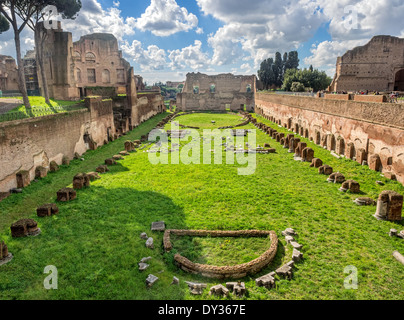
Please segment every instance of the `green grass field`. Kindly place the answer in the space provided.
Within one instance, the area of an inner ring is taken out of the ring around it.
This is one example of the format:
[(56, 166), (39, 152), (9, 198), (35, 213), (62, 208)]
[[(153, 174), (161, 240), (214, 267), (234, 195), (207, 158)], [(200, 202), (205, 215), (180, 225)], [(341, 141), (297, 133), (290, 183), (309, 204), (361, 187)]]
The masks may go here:
[[(167, 254), (162, 247), (163, 233), (149, 231), (152, 221), (164, 220), (169, 229), (241, 230), (254, 229), (275, 231), (280, 239), (277, 255), (273, 263), (256, 275), (243, 278), (248, 292), (245, 299), (263, 300), (289, 299), (403, 299), (404, 275), (402, 265), (391, 256), (395, 249), (404, 254), (404, 241), (387, 235), (391, 228), (402, 230), (404, 225), (374, 219), (375, 207), (359, 207), (352, 202), (358, 195), (339, 192), (339, 185), (331, 184), (308, 163), (296, 162), (288, 152), (261, 131), (257, 131), (257, 144), (268, 143), (277, 150), (276, 154), (257, 155), (257, 167), (254, 175), (238, 176), (239, 165), (210, 165), (206, 164), (152, 165), (146, 152), (139, 151), (126, 157), (87, 189), (79, 190), (77, 200), (67, 203), (59, 203), (60, 214), (49, 218), (37, 218), (35, 210), (38, 205), (55, 201), (57, 190), (71, 184), (75, 173), (92, 171), (106, 159), (124, 149), (124, 141), (137, 139), (156, 125), (166, 114), (148, 120), (126, 136), (84, 155), (85, 161), (74, 160), (71, 164), (24, 189), (23, 194), (13, 195), (0, 203), (0, 238), (6, 242), (15, 259), (0, 268), (0, 299), (218, 299), (208, 295), (210, 286), (227, 282), (188, 274), (178, 269), (173, 262), (173, 255), (178, 252), (197, 262), (221, 265), (247, 262), (262, 254), (269, 246), (269, 239), (246, 239), (173, 237), (174, 250)], [(376, 199), (381, 190), (394, 190), (404, 194), (404, 187), (350, 160), (333, 158), (329, 152), (302, 138), (315, 150), (315, 155), (350, 179), (360, 182), (363, 195)], [(303, 245), (304, 260), (297, 264), (292, 281), (278, 279), (276, 289), (269, 290), (255, 286), (255, 278), (275, 270), (290, 259), (292, 250), (280, 232), (289, 226), (298, 232), (297, 241)], [(241, 123), (240, 116), (233, 114), (194, 114), (175, 118), (180, 124), (209, 129)], [(35, 238), (12, 239), (10, 233), (10, 225), (19, 218), (34, 217), (43, 233)], [(56, 265), (59, 275), (58, 290), (44, 290), (43, 283), (46, 276), (43, 272), (46, 265)], [(344, 290), (344, 269), (347, 265), (358, 268), (358, 290)], [(184, 280), (208, 283), (208, 287), (202, 296), (191, 296)], [(143, 231), (154, 238), (155, 250), (147, 249), (140, 235)], [(152, 255), (149, 269), (141, 273), (136, 266), (140, 259)], [(160, 278), (150, 290), (145, 288), (145, 279), (150, 272)], [(259, 121), (267, 123), (282, 133), (286, 130), (258, 116)], [(170, 286), (173, 276), (180, 277), (180, 286)], [(376, 185), (377, 180), (385, 181), (385, 186)], [(250, 124), (244, 128), (256, 129)], [(230, 299), (239, 299), (230, 294)]]

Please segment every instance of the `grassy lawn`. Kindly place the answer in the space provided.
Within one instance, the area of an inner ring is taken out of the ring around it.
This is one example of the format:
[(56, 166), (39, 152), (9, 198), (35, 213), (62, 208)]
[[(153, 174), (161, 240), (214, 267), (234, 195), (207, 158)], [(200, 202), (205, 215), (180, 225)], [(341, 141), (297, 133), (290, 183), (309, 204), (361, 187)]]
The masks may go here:
[[(75, 173), (92, 171), (107, 158), (124, 149), (124, 141), (137, 139), (156, 125), (165, 115), (159, 115), (143, 124), (127, 135), (97, 150), (86, 152), (84, 162), (76, 160), (66, 167), (31, 185), (18, 195), (13, 195), (0, 203), (0, 236), (7, 244), (14, 257), (13, 261), (1, 267), (0, 299), (218, 299), (208, 295), (210, 286), (227, 282), (194, 276), (179, 270), (172, 262), (176, 251), (196, 262), (221, 265), (247, 262), (263, 253), (269, 246), (269, 239), (249, 239), (173, 237), (174, 250), (167, 254), (162, 247), (163, 233), (149, 231), (152, 221), (164, 220), (169, 229), (241, 230), (245, 229), (274, 230), (280, 239), (275, 261), (257, 275), (244, 278), (248, 293), (245, 299), (403, 299), (404, 274), (401, 265), (392, 256), (394, 249), (404, 253), (404, 240), (387, 236), (391, 228), (402, 230), (403, 224), (379, 221), (374, 218), (376, 207), (359, 207), (352, 202), (358, 195), (338, 191), (339, 185), (331, 184), (308, 163), (296, 162), (288, 152), (261, 131), (257, 131), (257, 144), (269, 143), (277, 150), (276, 154), (257, 155), (257, 168), (252, 176), (238, 176), (239, 165), (210, 165), (206, 164), (152, 165), (146, 152), (139, 151), (126, 157), (87, 189), (78, 191), (77, 199), (69, 203), (59, 203), (60, 214), (49, 218), (36, 218), (36, 206), (55, 201), (57, 189), (70, 185)], [(329, 152), (302, 138), (315, 151), (315, 155), (350, 179), (360, 182), (363, 195), (376, 199), (381, 190), (395, 190), (404, 195), (404, 187), (350, 160), (333, 158)], [(276, 289), (269, 290), (255, 286), (255, 279), (274, 270), (290, 260), (292, 250), (280, 232), (289, 226), (298, 232), (297, 241), (303, 245), (304, 260), (298, 264), (292, 280), (278, 280)], [(236, 114), (193, 114), (175, 118), (180, 124), (209, 129), (238, 124), (242, 119)], [(35, 218), (43, 233), (35, 238), (13, 239), (10, 234), (10, 224), (22, 217)], [(48, 265), (57, 266), (59, 276), (59, 289), (47, 291), (43, 288), (44, 268)], [(344, 290), (344, 268), (351, 265), (358, 269), (358, 290)], [(202, 296), (192, 296), (183, 280), (208, 283), (208, 287)], [(136, 265), (142, 257), (152, 256), (149, 269), (141, 273)], [(143, 231), (154, 238), (155, 250), (147, 249), (140, 235)], [(145, 279), (149, 273), (160, 278), (150, 290), (145, 288)], [(283, 133), (288, 131), (258, 116), (259, 121), (267, 123)], [(180, 277), (180, 286), (170, 286), (173, 276)], [(385, 186), (376, 185), (375, 180), (385, 181)], [(250, 124), (244, 128), (256, 129)]]
[[(35, 116), (35, 110), (41, 109), (41, 113), (45, 112), (49, 114), (61, 112), (64, 112), (65, 108), (70, 106), (77, 105), (78, 103), (77, 101), (51, 100), (50, 99), (51, 105), (46, 104), (44, 97), (37, 96), (33, 97), (29, 97), (31, 105), (31, 110), (27, 110), (25, 106), (21, 105), (9, 111), (8, 113), (12, 113), (16, 112), (21, 113), (29, 117)], [(63, 107), (55, 110), (54, 107)], [(22, 100), (22, 97), (15, 98)]]

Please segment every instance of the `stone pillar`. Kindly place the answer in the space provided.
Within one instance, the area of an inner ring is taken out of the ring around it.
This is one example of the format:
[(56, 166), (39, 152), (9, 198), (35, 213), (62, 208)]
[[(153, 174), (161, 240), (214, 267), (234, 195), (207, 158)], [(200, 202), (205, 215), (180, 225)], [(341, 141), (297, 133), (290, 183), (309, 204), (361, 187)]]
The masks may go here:
[(30, 185), (30, 176), (28, 171), (22, 170), (23, 171), (19, 171), (16, 175), (17, 181), (17, 188), (24, 188)]
[(354, 154), (355, 148), (353, 143), (348, 143), (346, 148), (345, 153), (346, 158), (351, 159), (353, 159), (355, 156), (355, 152)]
[(379, 196), (377, 203), (377, 207), (375, 217), (380, 220), (397, 221), (402, 221), (403, 195), (396, 192), (387, 190), (382, 192)]
[(356, 160), (359, 164), (363, 165), (364, 161), (368, 162), (367, 161), (367, 154), (365, 150), (366, 149), (361, 148), (357, 150), (356, 155)]
[(303, 149), (302, 154), (302, 160), (308, 162), (312, 162), (312, 161), (314, 158), (314, 150), (311, 148), (307, 147)]
[(380, 157), (378, 154), (373, 154), (375, 155), (370, 156), (369, 161), (369, 168), (372, 170), (376, 171), (380, 171), (382, 165)]

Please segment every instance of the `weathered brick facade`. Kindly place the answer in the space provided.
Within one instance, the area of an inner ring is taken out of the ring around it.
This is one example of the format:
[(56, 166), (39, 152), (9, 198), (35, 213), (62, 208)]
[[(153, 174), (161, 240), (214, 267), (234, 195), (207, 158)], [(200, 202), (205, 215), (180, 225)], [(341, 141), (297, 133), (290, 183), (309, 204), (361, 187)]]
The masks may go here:
[(375, 36), (366, 45), (357, 47), (345, 53), (342, 57), (337, 57), (336, 74), (330, 87), (330, 91), (346, 91), (350, 92), (357, 91), (404, 91), (404, 39), (390, 36)]

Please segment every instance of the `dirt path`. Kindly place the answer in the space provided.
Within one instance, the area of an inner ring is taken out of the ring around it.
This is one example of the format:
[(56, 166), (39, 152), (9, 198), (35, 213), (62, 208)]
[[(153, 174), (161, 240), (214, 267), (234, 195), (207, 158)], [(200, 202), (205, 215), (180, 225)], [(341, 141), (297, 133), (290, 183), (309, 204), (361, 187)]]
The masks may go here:
[(6, 113), (11, 110), (20, 105), (23, 103), (22, 100), (17, 99), (13, 99), (9, 98), (11, 99), (0, 99), (0, 114), (2, 114)]

